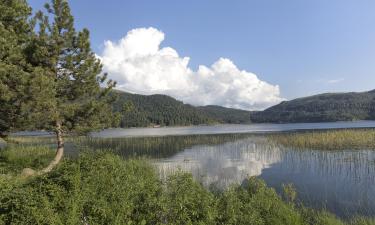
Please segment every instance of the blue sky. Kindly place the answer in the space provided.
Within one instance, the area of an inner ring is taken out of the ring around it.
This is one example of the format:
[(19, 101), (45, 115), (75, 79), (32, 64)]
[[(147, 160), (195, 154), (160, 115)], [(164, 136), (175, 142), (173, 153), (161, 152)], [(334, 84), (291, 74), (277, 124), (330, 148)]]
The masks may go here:
[[(105, 40), (118, 41), (131, 29), (145, 27), (154, 27), (166, 35), (161, 47), (169, 46), (176, 50), (181, 57), (190, 56), (189, 67), (196, 70), (199, 65), (211, 65), (221, 57), (230, 58), (239, 69), (255, 73), (262, 80), (274, 85), (279, 85), (282, 97), (289, 99), (323, 92), (346, 91), (361, 91), (375, 89), (375, 1), (371, 0), (309, 0), (247, 0), (225, 1), (203, 1), (195, 0), (185, 1), (165, 0), (161, 1), (143, 0), (114, 0), (96, 1), (70, 1), (77, 28), (86, 27), (90, 29), (93, 49), (99, 54), (103, 51)], [(43, 7), (44, 1), (36, 0), (29, 0), (29, 4), (35, 9)]]

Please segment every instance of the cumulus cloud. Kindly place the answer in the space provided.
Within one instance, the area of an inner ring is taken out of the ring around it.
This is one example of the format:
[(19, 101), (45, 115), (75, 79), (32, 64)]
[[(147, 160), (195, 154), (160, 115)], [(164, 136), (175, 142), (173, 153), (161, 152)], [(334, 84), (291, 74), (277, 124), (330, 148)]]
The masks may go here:
[(104, 49), (100, 57), (104, 66), (104, 70), (109, 73), (110, 78), (118, 82), (117, 89), (130, 92), (144, 94), (166, 94), (188, 103), (195, 105), (217, 105), (252, 110), (259, 110), (279, 102), (283, 100), (280, 96), (279, 86), (269, 84), (259, 79), (255, 74), (239, 69), (230, 59), (224, 58), (220, 58), (210, 66), (200, 65), (197, 71), (194, 71), (188, 66), (190, 57), (180, 57), (176, 50), (170, 47), (161, 48), (160, 45), (163, 41), (165, 37), (164, 33), (154, 28), (140, 28), (129, 31), (126, 36), (117, 42), (105, 41)]

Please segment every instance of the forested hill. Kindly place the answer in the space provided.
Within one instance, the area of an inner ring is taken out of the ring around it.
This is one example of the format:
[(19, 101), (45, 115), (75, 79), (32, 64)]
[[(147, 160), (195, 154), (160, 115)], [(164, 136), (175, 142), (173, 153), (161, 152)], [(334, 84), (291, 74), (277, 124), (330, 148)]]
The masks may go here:
[(209, 106), (195, 107), (177, 100), (169, 96), (163, 95), (143, 95), (127, 93), (128, 92), (114, 91), (118, 94), (118, 98), (114, 105), (115, 111), (120, 112), (121, 114), (121, 127), (144, 127), (156, 125), (167, 126), (197, 125), (202, 124), (229, 123), (250, 123), (250, 111), (227, 108), (219, 106)]
[(211, 118), (212, 118), (222, 123), (227, 123), (242, 124), (251, 123), (250, 119), (250, 115), (252, 112), (244, 110), (229, 108), (213, 105), (207, 105), (209, 106), (204, 106), (196, 107), (200, 110)]
[(117, 91), (119, 98), (114, 104), (115, 110), (121, 113), (121, 127), (144, 127), (156, 125), (167, 126), (174, 126), (225, 123), (243, 124), (250, 123), (280, 123), (313, 122), (348, 121), (353, 120), (375, 120), (375, 90), (367, 92), (331, 93), (321, 94), (282, 102), (263, 111), (253, 112), (242, 110), (229, 108), (213, 105), (196, 107), (177, 100), (169, 96), (163, 95), (145, 95), (133, 94)]
[(254, 122), (281, 123), (304, 122), (320, 122), (339, 121), (362, 120), (375, 120), (375, 90), (367, 92), (333, 93), (328, 93), (282, 102), (279, 104), (262, 111), (251, 114), (251, 120)]
[(115, 103), (115, 111), (118, 111), (122, 113), (121, 127), (143, 127), (155, 125), (167, 126), (188, 125), (193, 125), (217, 123), (217, 121), (208, 117), (207, 115), (203, 114), (194, 107), (184, 103), (166, 95), (146, 95), (132, 94), (124, 92), (116, 91), (118, 94), (118, 99)]

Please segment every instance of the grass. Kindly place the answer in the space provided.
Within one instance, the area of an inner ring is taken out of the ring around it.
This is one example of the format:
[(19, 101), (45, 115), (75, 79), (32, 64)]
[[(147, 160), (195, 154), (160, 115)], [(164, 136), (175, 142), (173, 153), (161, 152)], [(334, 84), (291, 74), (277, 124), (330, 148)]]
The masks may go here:
[(30, 146), (10, 144), (0, 151), (0, 174), (13, 173), (20, 173), (21, 170), (25, 168), (31, 168), (40, 169), (47, 165), (50, 160), (54, 158), (55, 152), (53, 148), (46, 146)]
[(323, 131), (315, 131), (280, 133), (275, 134), (271, 134), (267, 136), (268, 140), (274, 143), (282, 145), (286, 147), (290, 147), (298, 149), (304, 149), (327, 150), (346, 150), (375, 149), (375, 129), (341, 129), (343, 130)]
[[(279, 224), (304, 225), (314, 224), (329, 225), (370, 225), (375, 224), (375, 219), (357, 217), (349, 221), (343, 221), (326, 211), (319, 211), (307, 208), (298, 203), (294, 202), (295, 193), (290, 185), (285, 185), (283, 197), (277, 195), (274, 189), (267, 187), (263, 181), (250, 177), (244, 186), (235, 185), (221, 192), (208, 190), (194, 180), (191, 174), (178, 172), (165, 180), (160, 180), (153, 167), (147, 160), (124, 159), (111, 153), (100, 151), (91, 151), (83, 152), (78, 158), (72, 159), (65, 158), (61, 164), (50, 173), (40, 176), (21, 180), (13, 171), (24, 166), (33, 166), (43, 164), (50, 159), (49, 149), (10, 145), (2, 154), (3, 168), (9, 168), (10, 173), (5, 176), (0, 176), (0, 224), (250, 224), (275, 225)], [(39, 158), (39, 163), (24, 157)]]

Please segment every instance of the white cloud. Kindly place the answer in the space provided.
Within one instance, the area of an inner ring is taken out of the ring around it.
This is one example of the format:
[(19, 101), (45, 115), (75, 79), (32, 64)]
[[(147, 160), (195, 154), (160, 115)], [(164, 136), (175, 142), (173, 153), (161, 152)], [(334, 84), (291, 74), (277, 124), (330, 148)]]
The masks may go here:
[(336, 79), (328, 80), (327, 83), (330, 84), (334, 84), (339, 83), (345, 80), (342, 78), (338, 78), (340, 79)]
[(105, 41), (104, 51), (100, 57), (104, 66), (104, 71), (108, 72), (111, 79), (118, 81), (117, 89), (142, 94), (166, 94), (188, 103), (195, 105), (207, 105), (211, 104), (253, 110), (261, 109), (277, 103), (282, 100), (278, 86), (269, 84), (261, 80), (254, 74), (243, 70), (239, 70), (235, 64), (230, 60), (222, 57), (209, 67), (201, 64), (196, 72), (188, 67), (189, 57), (180, 57), (175, 49), (168, 47), (160, 48), (160, 45), (164, 39), (164, 33), (154, 28), (139, 28), (128, 31), (127, 35), (117, 42)]

